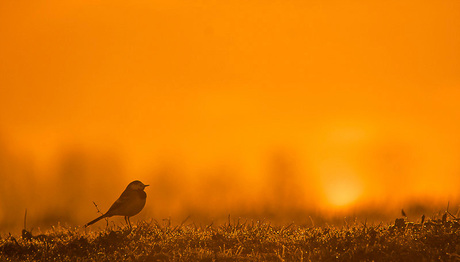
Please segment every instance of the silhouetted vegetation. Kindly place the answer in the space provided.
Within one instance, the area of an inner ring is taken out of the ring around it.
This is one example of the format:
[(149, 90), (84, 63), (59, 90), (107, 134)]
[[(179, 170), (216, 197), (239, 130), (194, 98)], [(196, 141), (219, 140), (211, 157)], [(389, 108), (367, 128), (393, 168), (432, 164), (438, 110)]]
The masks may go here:
[(0, 260), (47, 261), (64, 260), (131, 261), (457, 261), (460, 257), (460, 224), (458, 219), (449, 219), (446, 214), (440, 219), (423, 219), (418, 223), (408, 222), (403, 218), (396, 219), (391, 225), (368, 225), (364, 223), (356, 223), (339, 227), (332, 226), (316, 227), (299, 226), (292, 224), (284, 226), (273, 226), (267, 221), (247, 221), (228, 219), (228, 222), (218, 226), (214, 225), (198, 226), (192, 223), (173, 226), (168, 220), (162, 225), (155, 221), (147, 222), (140, 222), (131, 230), (127, 227), (112, 227), (100, 232), (84, 232), (79, 228), (66, 228), (56, 227), (42, 235), (34, 236), (24, 229), (22, 237), (7, 236), (0, 239)]

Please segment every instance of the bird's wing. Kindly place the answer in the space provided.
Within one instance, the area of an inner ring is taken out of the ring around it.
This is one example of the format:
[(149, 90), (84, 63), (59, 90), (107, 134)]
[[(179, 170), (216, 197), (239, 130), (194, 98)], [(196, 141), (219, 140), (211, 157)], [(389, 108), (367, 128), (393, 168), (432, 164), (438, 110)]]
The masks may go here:
[(133, 196), (133, 192), (129, 191), (124, 191), (119, 198), (115, 201), (107, 212), (106, 214), (111, 215), (116, 215), (117, 211), (121, 209), (126, 208), (126, 205), (129, 205), (130, 201), (132, 201)]

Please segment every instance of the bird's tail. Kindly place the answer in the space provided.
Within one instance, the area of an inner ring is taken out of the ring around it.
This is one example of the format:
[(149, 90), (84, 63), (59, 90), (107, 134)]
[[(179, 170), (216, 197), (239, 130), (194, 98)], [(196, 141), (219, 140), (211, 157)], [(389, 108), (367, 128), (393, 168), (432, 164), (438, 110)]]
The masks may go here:
[(86, 224), (85, 223), (85, 227), (89, 227), (88, 226), (93, 224), (106, 217), (108, 216), (105, 214), (103, 215), (102, 215), (99, 217), (91, 221)]

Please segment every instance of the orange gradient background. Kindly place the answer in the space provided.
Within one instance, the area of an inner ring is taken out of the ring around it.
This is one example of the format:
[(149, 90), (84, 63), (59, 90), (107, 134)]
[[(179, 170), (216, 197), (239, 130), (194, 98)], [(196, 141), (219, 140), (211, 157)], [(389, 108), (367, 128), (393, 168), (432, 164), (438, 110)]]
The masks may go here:
[(24, 210), (29, 209), (29, 225), (57, 224), (81, 225), (97, 215), (92, 200), (104, 212), (131, 180), (139, 179), (149, 185), (146, 209), (137, 217), (161, 219), (169, 217), (179, 220), (189, 215), (196, 221), (212, 221), (231, 215), (303, 221), (314, 215), (397, 216), (400, 208), (431, 213), (444, 209), (448, 200), (457, 210), (460, 182), (460, 1), (453, 1), (179, 1), (5, 1), (0, 2), (0, 222), (2, 228), (21, 227)]

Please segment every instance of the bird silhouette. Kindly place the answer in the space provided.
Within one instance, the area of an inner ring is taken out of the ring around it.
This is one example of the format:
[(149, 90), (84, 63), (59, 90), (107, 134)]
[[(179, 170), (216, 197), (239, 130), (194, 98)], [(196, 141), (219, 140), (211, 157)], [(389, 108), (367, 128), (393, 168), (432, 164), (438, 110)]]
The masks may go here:
[(126, 188), (121, 195), (112, 205), (106, 213), (84, 225), (87, 227), (95, 223), (104, 218), (115, 216), (124, 216), (126, 222), (131, 228), (131, 224), (129, 218), (137, 214), (142, 210), (145, 205), (147, 196), (144, 190), (148, 185), (145, 185), (140, 181), (137, 180), (130, 183)]

